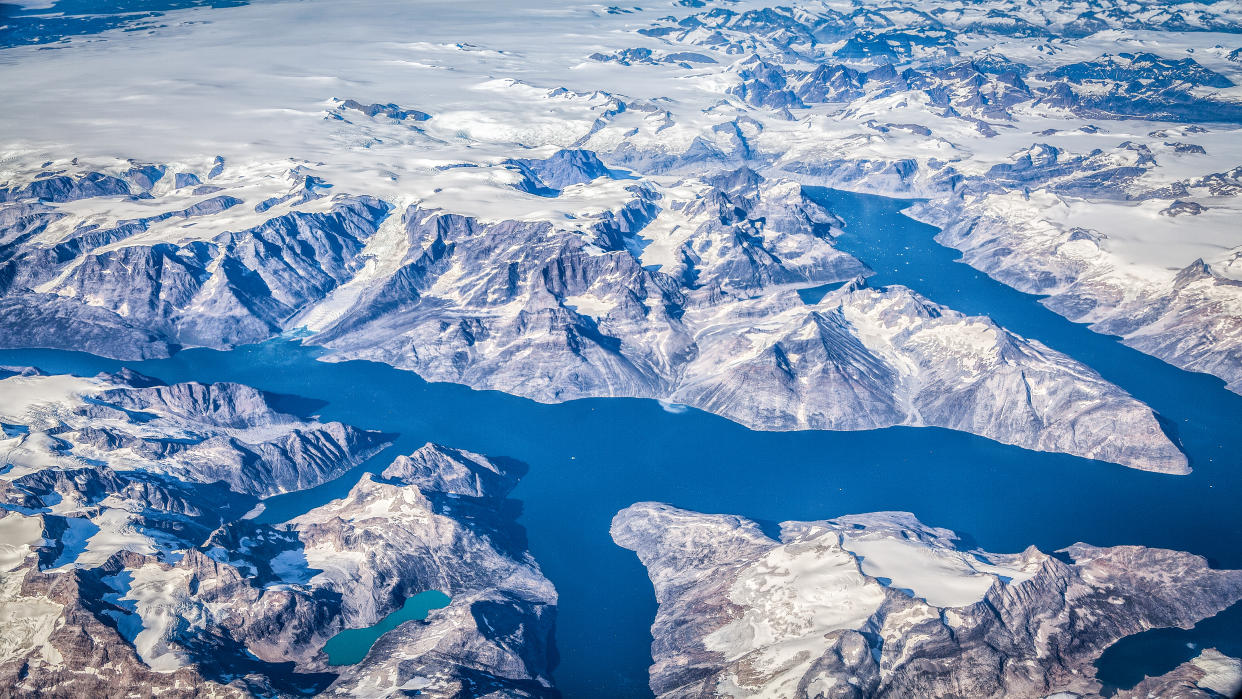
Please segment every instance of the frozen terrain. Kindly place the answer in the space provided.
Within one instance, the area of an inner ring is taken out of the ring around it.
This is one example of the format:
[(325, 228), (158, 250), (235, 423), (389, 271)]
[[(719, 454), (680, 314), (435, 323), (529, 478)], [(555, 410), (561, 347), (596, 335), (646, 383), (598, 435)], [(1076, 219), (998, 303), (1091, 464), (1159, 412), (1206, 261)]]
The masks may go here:
[[(1141, 470), (1084, 495), (1068, 477), (1057, 497), (1082, 498), (1085, 531), (1103, 511), (1087, 499), (1135, 497), (1130, 476), (1187, 475), (1199, 424), (1154, 413), (1158, 398), (1048, 339), (1050, 345), (903, 285), (870, 283), (868, 261), (842, 250), (844, 217), (808, 194), (821, 186), (917, 199), (904, 214), (933, 225), (966, 264), (1137, 350), (1242, 389), (1242, 8), (1237, 2), (1042, 1), (670, 0), (621, 7), (568, 1), (329, 0), (21, 0), (0, 8), (0, 348), (56, 348), (127, 360), (175, 357), (186, 348), (230, 349), (282, 337), (323, 348), (323, 361), (369, 360), (443, 381), (553, 403), (603, 397), (656, 399), (672, 413), (697, 407), (756, 431), (946, 428), (1034, 451), (1067, 454)], [(532, 557), (510, 494), (525, 466), (417, 439), (385, 468), (361, 467), (399, 437), (309, 415), (293, 400), (238, 383), (165, 383), (128, 371), (83, 378), (18, 367), (0, 370), (0, 678), (17, 693), (123, 696), (138, 685), (162, 696), (554, 696), (556, 591)], [(1188, 553), (1129, 545), (992, 555), (901, 513), (785, 523), (777, 539), (747, 520), (640, 503), (616, 516), (613, 538), (640, 554), (659, 597), (650, 688), (660, 696), (1097, 696), (1093, 662), (1111, 643), (1150, 628), (1189, 626), (1242, 598), (1239, 576)], [(1239, 685), (1239, 661), (1208, 648), (1182, 666), (1116, 696), (1228, 697)], [(359, 664), (331, 668), (321, 648), (341, 629), (369, 627), (425, 590), (445, 592), (451, 604), (384, 634)], [(1231, 484), (1206, 446), (1176, 493), (1216, 503)], [(280, 495), (331, 492), (279, 522), (255, 518)], [(977, 475), (1001, 464), (961, 457), (950, 466)], [(831, 464), (866, 474), (870, 456)]]
[[(635, 551), (648, 570), (660, 606), (653, 628), (651, 687), (658, 697), (859, 697), (863, 696), (990, 697), (1100, 696), (1092, 662), (1117, 639), (1157, 626), (1189, 626), (1242, 599), (1242, 571), (1211, 569), (1203, 558), (1178, 552), (1133, 546), (1101, 548), (1079, 543), (1050, 556), (1032, 547), (1018, 554), (995, 554), (961, 547), (952, 531), (925, 526), (908, 513), (872, 513), (816, 522), (782, 522), (779, 541), (766, 536), (756, 523), (736, 516), (699, 514), (655, 503), (639, 503), (617, 514), (611, 532), (617, 544)], [(1119, 696), (1142, 697), (1178, 685), (1187, 697), (1228, 697), (1237, 689), (1239, 662), (1210, 649), (1191, 663)]]
[[(511, 696), (551, 696), (550, 646), (556, 594), (524, 548), (506, 495), (525, 470), (520, 464), (431, 444), (397, 459), (377, 476), (363, 474), (349, 494), (275, 527), (250, 520), (259, 495), (302, 490), (343, 474), (383, 444), (384, 435), (334, 423), (308, 421), (272, 409), (273, 397), (239, 384), (163, 384), (132, 373), (84, 379), (26, 369), (0, 378), (0, 418), (5, 430), (0, 478), (0, 675), (15, 691), (50, 696), (129, 696), (137, 685), (170, 696), (288, 696), (316, 690), (356, 695), (366, 686), (378, 696), (415, 680), (447, 697), (483, 682)], [(320, 649), (339, 630), (373, 625), (416, 593), (434, 589), (451, 596), (451, 605), (422, 621), (408, 621), (389, 633), (417, 639), (419, 644), (333, 672)], [(527, 628), (520, 638), (508, 634), (512, 623)]]
[[(549, 400), (598, 395), (652, 397), (698, 405), (763, 429), (855, 429), (888, 424), (932, 424), (964, 429), (1002, 441), (1177, 473), (1186, 468), (1147, 414), (1108, 386), (1083, 382), (1084, 369), (1046, 373), (1048, 393), (1094, 395), (1081, 409), (1132, 430), (1136, 454), (1101, 447), (1092, 429), (1039, 414), (1014, 420), (1005, 407), (1024, 402), (1021, 383), (977, 390), (980, 346), (939, 347), (933, 367), (920, 364), (867, 328), (882, 321), (856, 312), (840, 339), (822, 338), (827, 352), (787, 361), (790, 344), (813, 339), (815, 311), (791, 315), (792, 289), (850, 280), (867, 267), (831, 246), (832, 215), (800, 197), (797, 181), (933, 196), (919, 214), (946, 225), (943, 241), (971, 250), (966, 260), (1023, 289), (1057, 293), (1049, 303), (1170, 361), (1232, 379), (1239, 288), (1229, 281), (1231, 169), (1239, 107), (1230, 86), (1238, 64), (1203, 43), (1240, 26), (1228, 8), (1169, 18), (1144, 7), (1078, 16), (1016, 5), (985, 20), (966, 5), (875, 11), (816, 4), (802, 8), (679, 8), (671, 18), (637, 10), (526, 4), (485, 16), (446, 5), (419, 5), (418, 38), (351, 35), (406, 7), (383, 2), (317, 7), (315, 22), (292, 20), (300, 5), (276, 2), (223, 9), (174, 11), (147, 34), (106, 31), (34, 57), (37, 47), (10, 48), (5, 71), (18, 104), (5, 117), (0, 313), (8, 346), (74, 346), (117, 357), (161, 356), (184, 346), (228, 347), (302, 329), (342, 357), (374, 358), (424, 375)], [(916, 384), (970, 386), (940, 401), (961, 420), (923, 409)], [(1178, 54), (1117, 54), (1120, 30)], [(1148, 113), (1114, 96), (1125, 79), (1143, 85)], [(763, 407), (738, 414), (737, 392), (756, 392)], [(132, 62), (174, 47), (179, 53), (138, 71)], [(789, 328), (740, 340), (739, 326)], [(548, 44), (532, 35), (561, 26), (566, 40)], [(245, 80), (203, 81), (202, 66)], [(1022, 375), (1034, 370), (1011, 354), (1000, 361)], [(54, 86), (33, 87), (42, 70), (59, 76)], [(1151, 226), (1125, 219), (1150, 208)], [(1053, 265), (1042, 282), (1022, 280)], [(155, 95), (146, 85), (182, 85)], [(258, 27), (285, 27), (275, 38)]]
[[(917, 215), (947, 227), (941, 241), (964, 250), (968, 262), (1023, 290), (1049, 295), (1052, 308), (1180, 366), (1216, 374), (1236, 388), (1239, 372), (1238, 176), (1242, 14), (1230, 3), (1052, 5), (1007, 3), (986, 10), (962, 0), (871, 8), (825, 1), (777, 8), (754, 1), (715, 7), (697, 2), (624, 9), (554, 3), (470, 5), (375, 0), (343, 6), (291, 3), (167, 10), (156, 22), (60, 40), (54, 52), (37, 45), (7, 48), (2, 70), (11, 107), (2, 117), (4, 199), (3, 317), (13, 344), (55, 344), (66, 326), (87, 334), (96, 350), (130, 356), (171, 351), (178, 345), (246, 342), (305, 324), (323, 328), (386, 284), (407, 304), (427, 290), (400, 274), (401, 259), (423, 251), (384, 218), (434, 211), (489, 222), (514, 220), (582, 233), (604, 224), (634, 235), (642, 265), (692, 273), (689, 283), (709, 286), (721, 268), (678, 257), (691, 232), (669, 205), (678, 198), (703, 196), (678, 175), (749, 165), (765, 175), (862, 190), (928, 195)], [(146, 289), (80, 291), (134, 256), (180, 277), (158, 300)], [(563, 148), (581, 148), (630, 173), (617, 181), (594, 155), (541, 168), (528, 165)], [(750, 226), (762, 250), (752, 264), (782, 258), (783, 245)], [(513, 242), (488, 249), (486, 265), (503, 278)], [(569, 304), (589, 316), (622, 300), (592, 296)], [(399, 350), (407, 364), (430, 350), (420, 342)]]
[[(899, 287), (868, 290), (858, 280), (866, 265), (832, 247), (833, 215), (805, 197), (797, 182), (767, 179), (746, 167), (712, 176), (649, 181), (606, 168), (590, 150), (560, 150), (548, 158), (506, 162), (513, 192), (528, 206), (579, 198), (560, 224), (546, 219), (548, 211), (507, 209), (503, 220), (457, 214), (411, 202), (401, 213), (376, 198), (324, 195), (325, 184), (299, 173), (285, 203), (262, 209), (264, 217), (306, 199), (317, 213), (289, 211), (240, 232), (211, 233), (243, 199), (218, 193), (207, 202), (234, 202), (214, 220), (214, 204), (189, 237), (170, 242), (150, 232), (178, 218), (149, 217), (67, 228), (66, 219), (46, 204), (30, 204), (29, 227), (10, 257), (9, 346), (74, 344), (111, 357), (159, 356), (181, 346), (225, 347), (269, 338), (280, 331), (303, 330), (338, 359), (365, 358), (413, 369), (426, 378), (501, 390), (547, 402), (599, 395), (657, 398), (702, 407), (757, 429), (864, 429), (899, 424), (945, 426), (1034, 449), (1059, 451), (1161, 472), (1186, 473), (1185, 459), (1159, 428), (1152, 412), (1074, 361), (1007, 332), (984, 318), (966, 318)], [(73, 203), (102, 197), (101, 186), (130, 192), (145, 173), (57, 176), (28, 186), (49, 188), (48, 198)], [(808, 307), (795, 289), (853, 281)], [(65, 252), (98, 243), (89, 254), (66, 257)]]

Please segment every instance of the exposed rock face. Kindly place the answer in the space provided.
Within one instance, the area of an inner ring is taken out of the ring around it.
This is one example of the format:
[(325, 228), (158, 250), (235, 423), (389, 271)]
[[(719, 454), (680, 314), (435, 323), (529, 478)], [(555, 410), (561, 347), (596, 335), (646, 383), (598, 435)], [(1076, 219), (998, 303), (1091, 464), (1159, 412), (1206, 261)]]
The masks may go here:
[[(863, 429), (900, 424), (945, 426), (1034, 449), (1061, 451), (1151, 470), (1185, 474), (1186, 461), (1161, 432), (1149, 410), (1074, 361), (1008, 333), (986, 319), (964, 317), (901, 288), (870, 290), (855, 282), (809, 308), (789, 286), (837, 282), (864, 269), (856, 260), (832, 248), (827, 226), (836, 220), (790, 183), (769, 183), (751, 170), (681, 184), (698, 198), (668, 201), (656, 221), (630, 227), (593, 226), (589, 238), (542, 223), (490, 222), (412, 209), (406, 213), (407, 261), (382, 287), (368, 291), (313, 338), (345, 357), (372, 359), (415, 370), (429, 379), (459, 382), (549, 401), (601, 395), (663, 398), (696, 406), (758, 429)], [(481, 262), (498, 247), (517, 251), (503, 272)], [(650, 194), (639, 190), (634, 210), (651, 217)], [(1114, 438), (1121, 426), (1131, 439), (1126, 445)]]
[(0, 383), (0, 392), (14, 397), (12, 402), (0, 408), (4, 421), (30, 428), (12, 439), (8, 477), (18, 484), (28, 472), (40, 478), (39, 467), (53, 464), (68, 468), (86, 468), (93, 462), (104, 462), (104, 469), (150, 475), (158, 474), (189, 482), (207, 484), (222, 481), (236, 492), (259, 497), (312, 487), (335, 478), (384, 447), (387, 436), (336, 423), (309, 421), (275, 411), (261, 392), (249, 387), (231, 383), (155, 385), (146, 377), (125, 373), (87, 379), (65, 376), (13, 376)]
[(339, 679), (324, 692), (326, 696), (354, 697), (388, 693), (398, 689), (417, 691), (417, 695), (444, 699), (468, 696), (488, 696), (526, 698), (558, 697), (538, 666), (549, 667), (548, 658), (531, 656), (539, 648), (547, 648), (553, 620), (529, 608), (525, 600), (504, 595), (470, 595), (437, 612), (425, 622), (408, 622), (381, 637), (363, 662), (344, 671)]
[[(352, 275), (357, 254), (387, 215), (390, 207), (374, 197), (335, 196), (325, 205), (299, 211), (291, 207), (326, 198), (317, 179), (294, 170), (285, 175), (293, 184), (290, 193), (261, 203), (254, 215), (239, 220), (255, 224), (249, 228), (212, 233), (212, 219), (234, 224), (239, 219), (219, 214), (244, 202), (230, 195), (192, 196), (180, 189), (166, 197), (187, 205), (180, 209), (154, 208), (132, 190), (152, 199), (149, 191), (164, 173), (158, 169), (153, 173), (131, 171), (124, 179), (95, 172), (36, 180), (20, 189), (6, 189), (0, 200), (22, 202), (11, 206), (22, 207), (21, 227), (0, 253), (0, 292), (4, 296), (5, 346), (65, 347), (118, 358), (159, 356), (180, 345), (223, 347), (271, 338), (298, 309), (321, 298)], [(34, 198), (52, 204), (100, 198), (142, 215), (132, 218), (97, 217), (68, 227), (54, 208), (25, 203)], [(179, 226), (187, 218), (200, 227), (187, 236)]]
[[(1048, 296), (1044, 303), (1054, 311), (1103, 333), (1120, 336), (1125, 344), (1186, 369), (1214, 374), (1224, 379), (1231, 391), (1242, 389), (1242, 284), (1199, 259), (1177, 272), (1146, 274), (1128, 272), (1106, 253), (1107, 240), (1097, 233), (1051, 226), (1038, 221), (1021, 222), (1008, 215), (1013, 201), (1010, 197), (993, 196), (962, 200), (944, 208), (920, 207), (917, 216), (943, 228), (937, 239), (963, 251), (965, 262), (1022, 291)], [(1038, 198), (1047, 206), (1054, 202), (1046, 196)]]
[(1011, 334), (984, 317), (969, 317), (933, 303), (904, 287), (872, 289), (854, 283), (830, 293), (808, 309), (790, 294), (744, 305), (736, 320), (715, 317), (701, 326), (716, 346), (689, 364), (672, 399), (707, 409), (760, 429), (859, 429), (901, 424), (943, 426), (1032, 449), (1070, 453), (1155, 471), (1187, 474), (1186, 459), (1166, 438), (1150, 410), (1084, 366), (1038, 343)]
[[(856, 282), (808, 307), (794, 289), (844, 283), (870, 273), (865, 264), (832, 246), (837, 218), (806, 196), (799, 184), (740, 167), (665, 182), (609, 168), (590, 150), (565, 149), (545, 158), (509, 159), (495, 166), (534, 199), (608, 201), (565, 223), (532, 217), (466, 216), (414, 203), (387, 219), (388, 205), (326, 195), (327, 184), (304, 172), (280, 204), (263, 203), (262, 224), (190, 243), (145, 245), (161, 214), (69, 234), (51, 206), (32, 209), (29, 216), (44, 217), (39, 234), (13, 249), (9, 300), (21, 327), (63, 327), (39, 320), (50, 312), (82, 319), (124, 306), (124, 329), (82, 332), (86, 339), (115, 337), (127, 353), (164, 354), (180, 343), (226, 346), (304, 327), (338, 359), (364, 358), (416, 371), (425, 378), (496, 389), (546, 402), (600, 396), (659, 398), (694, 405), (759, 429), (865, 429), (900, 424), (950, 427), (1033, 449), (1052, 450), (1170, 473), (1186, 473), (1186, 461), (1158, 428), (1151, 412), (1086, 368), (980, 319), (965, 318), (901, 288), (865, 290)], [(131, 273), (155, 278), (162, 299), (178, 288), (178, 302), (153, 305), (132, 297), (147, 281), (114, 285)], [(203, 473), (239, 485), (244, 462), (212, 466)], [(115, 258), (125, 271), (100, 268), (88, 286), (66, 287), (93, 265)], [(44, 332), (23, 329), (12, 336), (14, 344), (41, 344)], [(174, 281), (168, 275), (195, 265), (216, 270)], [(34, 262), (57, 239), (56, 264)], [(245, 314), (219, 299), (242, 299)], [(99, 318), (105, 328), (120, 328), (117, 318)], [(378, 119), (383, 111), (347, 109)]]
[(496, 691), (512, 689), (520, 696), (551, 696), (552, 640), (556, 593), (525, 548), (524, 536), (513, 520), (517, 511), (502, 499), (525, 471), (517, 462), (495, 462), (478, 455), (428, 444), (409, 457), (400, 457), (375, 480), (365, 475), (346, 497), (318, 508), (289, 522), (304, 544), (308, 567), (319, 570), (309, 584), (340, 596), (341, 612), (348, 626), (369, 626), (400, 606), (405, 597), (429, 589), (439, 590), (453, 598), (448, 608), (432, 612), (426, 621), (408, 621), (389, 633), (360, 664), (346, 670), (328, 691), (344, 695), (411, 684), (434, 696), (455, 696), (476, 683)]
[(104, 571), (41, 572), (38, 551), (46, 532), (46, 518), (7, 512), (0, 520), (4, 563), (0, 565), (0, 610), (3, 618), (4, 640), (0, 647), (0, 676), (14, 696), (80, 697), (85, 696), (114, 697), (130, 696), (138, 690), (170, 696), (251, 697), (245, 681), (221, 682), (206, 678), (196, 668), (188, 667), (158, 670), (142, 662), (133, 645), (122, 636), (116, 620), (108, 613), (118, 608), (106, 598), (119, 596), (103, 581)]
[(5, 329), (0, 345), (5, 348), (28, 347), (63, 347), (67, 338), (74, 338), (75, 347), (101, 354), (140, 359), (170, 356), (178, 348), (155, 332), (133, 324), (107, 309), (88, 306), (60, 297), (29, 293), (18, 293), (0, 298), (0, 321)]
[[(7, 528), (29, 533), (9, 540), (12, 568), (1, 574), (6, 597), (5, 637), (13, 630), (26, 639), (9, 647), (0, 666), (0, 675), (22, 690), (55, 696), (129, 696), (139, 688), (175, 696), (241, 696), (293, 692), (325, 683), (323, 677), (290, 674), (290, 667), (263, 667), (264, 643), (255, 639), (253, 656), (244, 652), (247, 636), (307, 634), (306, 627), (318, 621), (331, 634), (332, 616), (314, 611), (313, 595), (268, 588), (234, 566), (214, 560), (203, 551), (219, 552), (210, 543), (257, 504), (256, 496), (319, 484), (352, 467), (383, 445), (385, 436), (334, 423), (310, 422), (273, 410), (264, 394), (239, 384), (165, 384), (128, 372), (87, 379), (10, 370), (0, 380), (5, 435), (0, 490)], [(268, 527), (253, 531), (257, 539), (281, 537)], [(248, 544), (231, 553), (244, 560)]]
[[(882, 8), (860, 7), (845, 12), (813, 5), (755, 8), (739, 12), (724, 8), (704, 9), (684, 17), (664, 16), (639, 34), (745, 57), (729, 68), (737, 80), (727, 91), (753, 106), (775, 109), (802, 108), (818, 103), (847, 103), (910, 91), (927, 107), (945, 109), (950, 117), (1014, 121), (1023, 106), (1057, 110), (1090, 119), (1146, 118), (1174, 122), (1236, 122), (1242, 115), (1235, 103), (1193, 88), (1233, 86), (1232, 80), (1190, 58), (1170, 59), (1151, 53), (1104, 54), (1095, 59), (1045, 68), (1037, 62), (1015, 62), (984, 47), (965, 56), (957, 50), (968, 46), (963, 37), (983, 35), (1014, 45), (1026, 38), (1033, 45), (1050, 37), (1081, 38), (1119, 25), (1169, 32), (1195, 31), (1188, 26), (1161, 25), (1144, 19), (1160, 12), (1155, 5), (1113, 6), (1107, 20), (1093, 12), (1075, 16), (1055, 6), (1007, 4), (983, 16), (965, 3), (951, 1), (919, 4), (899, 3)], [(624, 65), (653, 63), (651, 51), (638, 55), (635, 48), (624, 54), (590, 56), (596, 60), (614, 60)], [(1212, 17), (1213, 26), (1239, 28), (1239, 18)], [(980, 122), (980, 133), (993, 137), (997, 132)]]
[[(809, 5), (741, 9), (705, 8), (684, 16), (664, 16), (638, 33), (679, 45), (726, 52), (733, 60), (721, 76), (728, 94), (754, 108), (745, 117), (762, 125), (747, 132), (741, 148), (704, 136), (698, 147), (660, 158), (659, 123), (621, 139), (606, 130), (592, 138), (617, 149), (611, 155), (644, 170), (673, 170), (691, 160), (770, 162), (776, 170), (805, 176), (806, 181), (861, 191), (908, 193), (931, 198), (915, 208), (920, 218), (946, 228), (939, 241), (961, 250), (967, 263), (1022, 291), (1051, 295), (1050, 308), (1177, 366), (1218, 375), (1239, 392), (1242, 368), (1238, 349), (1242, 315), (1240, 251), (1235, 222), (1238, 211), (1237, 150), (1215, 159), (1203, 145), (1176, 140), (1210, 133), (1207, 122), (1233, 142), (1242, 112), (1238, 102), (1219, 92), (1239, 83), (1238, 70), (1221, 61), (1192, 58), (1201, 30), (1240, 26), (1238, 15), (1185, 14), (1151, 3), (1102, 5), (1084, 13), (1044, 3), (1004, 3), (984, 15), (966, 3), (951, 1), (843, 9)], [(826, 112), (832, 134), (798, 146), (789, 131), (755, 115), (766, 110), (807, 125)], [(1162, 51), (1111, 49), (1100, 33), (1123, 28), (1159, 32)], [(1050, 38), (1080, 47), (1095, 58), (1043, 61), (1028, 51)], [(1010, 131), (1032, 134), (1030, 145), (999, 159), (987, 141)], [(1175, 281), (1202, 255), (1217, 281), (1186, 290)], [(1129, 136), (1128, 118), (1165, 122), (1145, 136)], [(1073, 137), (1111, 134), (1118, 136), (1076, 145)], [(926, 151), (950, 144), (954, 154), (947, 158)], [(1167, 50), (1180, 41), (1185, 51)]]
[[(8, 367), (0, 372), (0, 422), (4, 425), (0, 477), (0, 678), (19, 693), (53, 696), (129, 696), (141, 691), (170, 696), (293, 696), (328, 690), (353, 695), (355, 686), (400, 676), (392, 687), (428, 676), (449, 695), (485, 685), (518, 696), (551, 696), (552, 636), (556, 594), (525, 549), (524, 535), (514, 522), (519, 507), (505, 496), (525, 471), (521, 464), (430, 444), (398, 459), (377, 479), (365, 474), (346, 499), (329, 503), (276, 527), (248, 519), (260, 496), (302, 490), (335, 478), (383, 446), (386, 436), (343, 425), (303, 420), (275, 409), (269, 395), (240, 384), (165, 384), (130, 372), (85, 379)], [(356, 668), (329, 668), (322, 646), (343, 628), (370, 626), (400, 607), (408, 596), (434, 588), (452, 596), (452, 605), (424, 622), (407, 622), (392, 633), (420, 639), (416, 648), (394, 639)]]
[(332, 113), (333, 117), (344, 120), (347, 112), (353, 110), (369, 117), (375, 117), (381, 115), (396, 121), (403, 121), (408, 120), (417, 122), (431, 119), (430, 115), (415, 109), (405, 108), (395, 104), (381, 104), (377, 103), (365, 105), (353, 99), (347, 99), (340, 101), (339, 107)]
[(907, 513), (876, 513), (816, 522), (783, 522), (779, 542), (765, 536), (754, 522), (734, 516), (698, 514), (654, 503), (640, 503), (620, 512), (612, 523), (615, 542), (636, 551), (650, 574), (660, 607), (655, 621), (651, 686), (659, 697), (722, 696), (913, 696), (1042, 697), (1061, 692), (1095, 697), (1100, 689), (1092, 663), (1108, 646), (1123, 637), (1157, 626), (1189, 627), (1242, 598), (1242, 571), (1212, 570), (1202, 558), (1185, 553), (1132, 546), (1101, 548), (1079, 543), (1051, 556), (1032, 548), (1010, 556), (958, 549), (951, 531), (927, 527)]

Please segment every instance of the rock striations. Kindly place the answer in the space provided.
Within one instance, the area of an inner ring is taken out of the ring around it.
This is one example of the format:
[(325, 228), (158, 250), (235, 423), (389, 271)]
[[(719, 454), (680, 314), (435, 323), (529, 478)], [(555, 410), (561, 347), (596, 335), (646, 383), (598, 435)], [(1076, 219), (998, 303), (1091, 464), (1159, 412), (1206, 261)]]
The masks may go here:
[[(124, 317), (126, 332), (100, 331), (119, 342), (87, 349), (116, 356), (159, 354), (186, 343), (222, 347), (304, 329), (310, 342), (330, 348), (328, 359), (365, 358), (416, 371), (429, 380), (457, 382), (547, 401), (603, 396), (656, 398), (691, 405), (763, 430), (823, 429), (850, 430), (899, 425), (929, 425), (961, 430), (1031, 449), (1055, 451), (1161, 472), (1187, 473), (1187, 461), (1159, 428), (1153, 412), (1076, 361), (1006, 331), (987, 319), (963, 316), (901, 287), (865, 288), (866, 265), (832, 246), (839, 220), (786, 178), (769, 179), (746, 167), (663, 182), (609, 169), (590, 151), (564, 149), (545, 159), (508, 160), (501, 166), (526, 198), (558, 200), (593, 192), (614, 202), (566, 221), (468, 216), (413, 203), (401, 211), (346, 195), (322, 195), (312, 176), (303, 174), (299, 192), (323, 213), (288, 212), (245, 230), (178, 245), (147, 243), (148, 229), (81, 242), (47, 211), (39, 232), (12, 249), (9, 320), (11, 345), (65, 344), (68, 329), (34, 318), (45, 311), (96, 314), (105, 309)], [(811, 306), (802, 301), (798, 289), (844, 285)], [(32, 327), (59, 333), (42, 340), (23, 336)], [(160, 299), (134, 297), (144, 287)], [(175, 260), (198, 260), (192, 270)]]

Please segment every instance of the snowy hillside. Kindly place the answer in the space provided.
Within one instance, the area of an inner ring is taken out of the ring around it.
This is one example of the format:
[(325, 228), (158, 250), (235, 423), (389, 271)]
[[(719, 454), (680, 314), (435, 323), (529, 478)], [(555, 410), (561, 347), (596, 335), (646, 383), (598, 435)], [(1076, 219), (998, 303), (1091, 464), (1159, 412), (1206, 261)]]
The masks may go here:
[[(122, 696), (139, 686), (171, 696), (286, 696), (339, 689), (322, 648), (342, 629), (369, 627), (401, 607), (407, 597), (433, 589), (452, 600), (417, 628), (400, 627), (426, 647), (405, 655), (405, 668), (386, 667), (392, 658), (370, 656), (338, 681), (346, 694), (359, 684), (402, 685), (416, 677), (447, 696), (476, 681), (474, 655), (494, 652), (507, 658), (490, 669), (495, 688), (521, 690), (520, 696), (551, 696), (549, 658), (556, 593), (527, 552), (512, 544), (517, 528), (504, 498), (523, 473), (519, 464), (432, 444), (397, 459), (377, 476), (362, 474), (348, 494), (281, 525), (255, 523), (262, 506), (254, 496), (307, 489), (344, 473), (382, 445), (386, 436), (334, 423), (309, 422), (272, 409), (272, 397), (240, 384), (164, 384), (130, 372), (86, 379), (27, 370), (0, 373), (0, 407), (5, 439), (0, 442), (0, 607), (0, 676), (20, 693), (51, 692), (60, 696)], [(503, 619), (531, 625), (528, 637), (516, 640), (495, 629)]]
[[(1128, 546), (1101, 548), (1080, 544), (1051, 556), (1031, 547), (1019, 554), (996, 554), (960, 547), (953, 532), (924, 525), (908, 513), (881, 512), (821, 522), (782, 522), (779, 542), (764, 535), (756, 523), (735, 516), (699, 514), (655, 503), (639, 503), (619, 513), (612, 523), (614, 541), (637, 552), (654, 585), (660, 608), (654, 627), (652, 688), (659, 697), (971, 696), (976, 697), (1100, 696), (1092, 660), (1119, 638), (1156, 626), (1193, 624), (1242, 598), (1242, 571), (1212, 570), (1203, 559), (1176, 552)], [(1224, 682), (1192, 680), (1183, 697), (1227, 696), (1242, 685), (1240, 667), (1226, 658)], [(1148, 696), (1136, 691), (1115, 696)]]
[[(273, 2), (227, 8), (170, 10), (146, 33), (111, 31), (9, 50), (5, 70), (16, 103), (4, 119), (0, 316), (7, 346), (80, 346), (115, 357), (161, 356), (187, 346), (227, 347), (304, 329), (339, 358), (373, 358), (423, 375), (553, 401), (582, 396), (640, 396), (687, 402), (765, 429), (853, 429), (891, 424), (940, 424), (1013, 443), (1168, 471), (1183, 470), (1158, 429), (1141, 427), (1147, 455), (1129, 457), (1098, 450), (1095, 438), (1067, 435), (1045, 415), (1024, 426), (998, 414), (1022, 394), (999, 386), (945, 402), (976, 419), (936, 417), (912, 394), (875, 334), (857, 359), (842, 347), (786, 371), (793, 335), (738, 348), (731, 327), (787, 324), (789, 290), (865, 276), (865, 264), (832, 247), (834, 215), (801, 197), (798, 182), (928, 196), (913, 214), (945, 227), (941, 241), (965, 250), (967, 261), (1021, 289), (1049, 294), (1052, 308), (1176, 364), (1236, 380), (1242, 288), (1233, 283), (1236, 134), (1242, 115), (1234, 83), (1242, 67), (1220, 43), (1242, 27), (1231, 6), (1188, 6), (1173, 15), (1144, 6), (1080, 11), (1016, 5), (983, 13), (963, 3), (875, 10), (818, 3), (796, 8), (685, 3), (660, 10), (563, 5), (471, 6), (374, 2), (315, 7), (315, 22), (298, 21), (305, 4)], [(877, 371), (844, 389), (873, 405), (836, 419), (786, 382)], [(957, 349), (944, 346), (917, 382), (975, 383)], [(753, 390), (776, 408), (743, 414), (718, 396)], [(1115, 388), (1088, 388), (1105, 410), (1138, 414)], [(1051, 380), (1053, 393), (1083, 390), (1077, 369)], [(857, 314), (840, 327), (857, 339), (878, 319)], [(389, 18), (418, 20), (414, 39)], [(1018, 372), (1032, 371), (1013, 353), (1001, 361)], [(287, 27), (273, 38), (260, 27)]]

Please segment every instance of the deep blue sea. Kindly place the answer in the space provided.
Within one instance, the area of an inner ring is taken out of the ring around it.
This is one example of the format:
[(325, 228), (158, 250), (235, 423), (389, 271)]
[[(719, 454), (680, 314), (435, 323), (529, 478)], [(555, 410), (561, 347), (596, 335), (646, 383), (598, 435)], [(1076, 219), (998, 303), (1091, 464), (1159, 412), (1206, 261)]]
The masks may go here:
[(0, 50), (25, 45), (55, 45), (73, 37), (96, 35), (113, 29), (122, 28), (126, 31), (146, 31), (165, 26), (161, 19), (165, 12), (196, 7), (224, 8), (247, 4), (248, 0), (50, 0), (44, 5), (32, 6), (0, 1)]
[[(1183, 372), (1051, 313), (1032, 296), (1016, 292), (955, 261), (957, 253), (934, 243), (935, 229), (900, 215), (906, 201), (817, 189), (813, 193), (847, 222), (838, 245), (876, 269), (871, 285), (903, 283), (939, 302), (972, 314), (987, 314), (1018, 334), (1035, 338), (1090, 365), (1158, 411), (1189, 456), (1193, 475), (1169, 477), (1063, 455), (1033, 452), (938, 428), (898, 428), (861, 432), (756, 432), (702, 411), (668, 412), (653, 400), (592, 399), (547, 406), (501, 393), (424, 382), (414, 374), (367, 362), (316, 362), (317, 350), (286, 339), (229, 351), (187, 350), (167, 360), (118, 362), (83, 354), (41, 350), (1, 351), (0, 362), (89, 375), (126, 366), (167, 381), (239, 381), (271, 391), (325, 401), (321, 417), (400, 434), (397, 444), (360, 468), (378, 472), (394, 457), (430, 441), (526, 461), (531, 470), (512, 495), (525, 504), (522, 518), (532, 552), (559, 591), (557, 682), (568, 698), (648, 696), (649, 626), (656, 612), (653, 591), (635, 555), (612, 544), (607, 531), (613, 514), (636, 501), (655, 500), (698, 511), (739, 514), (773, 524), (882, 510), (910, 510), (927, 524), (954, 529), (971, 544), (996, 552), (1017, 552), (1031, 544), (1049, 552), (1079, 541), (1100, 545), (1135, 544), (1193, 551), (1221, 567), (1242, 567), (1242, 399), (1213, 377)], [(1122, 687), (1170, 669), (1207, 645), (1242, 656), (1242, 609), (1238, 607), (1190, 632), (1149, 632), (1119, 643), (1100, 663), (1103, 678)], [(280, 522), (345, 493), (359, 477), (355, 472), (317, 489), (269, 499), (263, 520)]]

